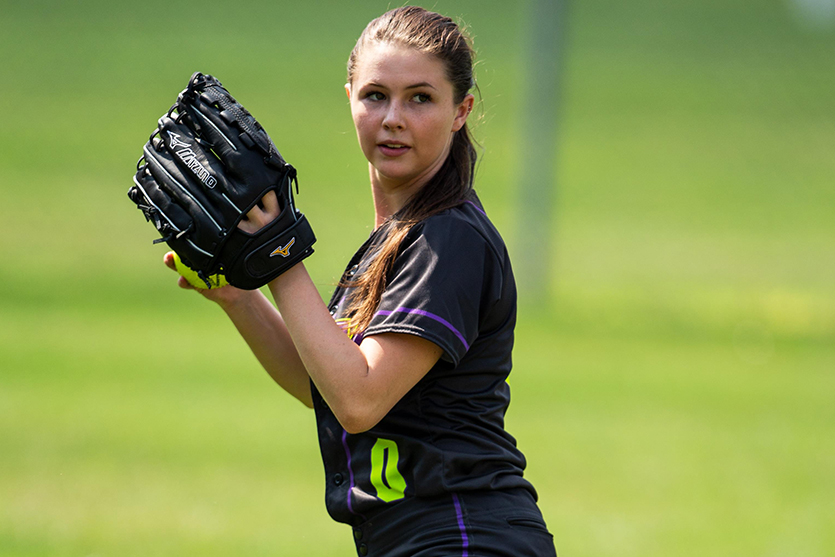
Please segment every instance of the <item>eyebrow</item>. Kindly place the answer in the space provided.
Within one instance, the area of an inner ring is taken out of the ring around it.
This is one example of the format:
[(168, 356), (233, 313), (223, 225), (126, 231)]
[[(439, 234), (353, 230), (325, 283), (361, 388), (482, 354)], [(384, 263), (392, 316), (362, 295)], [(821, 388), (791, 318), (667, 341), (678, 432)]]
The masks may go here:
[[(413, 89), (425, 87), (430, 87), (428, 88), (437, 89), (431, 83), (427, 82), (422, 82), (407, 86), (406, 85), (405, 89)], [(364, 87), (376, 87), (380, 88), (387, 89), (387, 87), (379, 83), (375, 82), (369, 82), (364, 85)]]
[(406, 89), (413, 89), (417, 88), (428, 87), (434, 89), (436, 88), (431, 84), (427, 82), (422, 82), (406, 87)]

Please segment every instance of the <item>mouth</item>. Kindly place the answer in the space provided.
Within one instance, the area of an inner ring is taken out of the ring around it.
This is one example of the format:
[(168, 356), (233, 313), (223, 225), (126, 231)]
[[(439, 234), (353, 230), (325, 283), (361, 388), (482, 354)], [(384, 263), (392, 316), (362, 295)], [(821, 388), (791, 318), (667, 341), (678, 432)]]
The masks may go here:
[(388, 141), (377, 143), (378, 147), (382, 153), (388, 156), (395, 156), (404, 153), (410, 149), (410, 147), (402, 142), (394, 141)]

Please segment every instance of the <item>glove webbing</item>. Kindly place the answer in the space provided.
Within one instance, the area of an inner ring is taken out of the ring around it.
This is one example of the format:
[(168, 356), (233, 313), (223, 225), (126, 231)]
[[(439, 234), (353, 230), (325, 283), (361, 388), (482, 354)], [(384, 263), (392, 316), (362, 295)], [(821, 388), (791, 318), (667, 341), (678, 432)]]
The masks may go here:
[(266, 154), (271, 154), (271, 142), (267, 138), (265, 132), (256, 128), (253, 124), (253, 120), (250, 114), (238, 104), (230, 100), (228, 96), (213, 88), (206, 89), (205, 93), (212, 101), (217, 103), (222, 109), (221, 116), (230, 123), (235, 123), (243, 132), (247, 133), (260, 149)]

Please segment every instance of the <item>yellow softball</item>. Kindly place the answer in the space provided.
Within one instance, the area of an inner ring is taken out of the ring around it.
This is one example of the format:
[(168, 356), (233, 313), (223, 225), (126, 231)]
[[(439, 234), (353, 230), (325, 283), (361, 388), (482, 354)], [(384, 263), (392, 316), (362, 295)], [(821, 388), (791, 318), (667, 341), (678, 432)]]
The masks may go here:
[[(207, 289), (207, 285), (205, 281), (198, 276), (197, 272), (184, 264), (177, 253), (175, 251), (174, 256), (175, 267), (179, 274), (185, 278), (193, 286), (198, 289)], [(210, 284), (209, 289), (219, 288), (228, 284), (227, 280), (223, 274), (215, 274), (206, 277)]]

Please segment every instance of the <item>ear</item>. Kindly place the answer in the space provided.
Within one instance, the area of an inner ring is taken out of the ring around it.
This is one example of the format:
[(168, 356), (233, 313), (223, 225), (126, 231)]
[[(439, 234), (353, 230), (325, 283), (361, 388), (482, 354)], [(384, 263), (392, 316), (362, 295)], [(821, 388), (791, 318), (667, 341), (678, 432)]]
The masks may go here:
[(456, 112), (452, 128), (452, 132), (457, 132), (463, 127), (474, 105), (474, 95), (471, 94), (467, 94), (461, 103), (456, 108)]
[(347, 96), (349, 99), (350, 101), (351, 95), (351, 85), (350, 83), (346, 83), (345, 85), (345, 89)]

